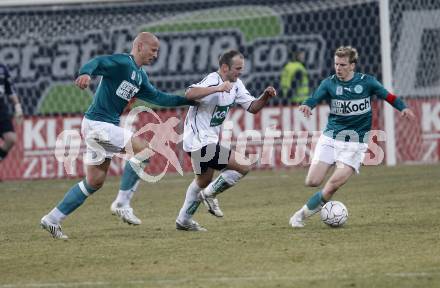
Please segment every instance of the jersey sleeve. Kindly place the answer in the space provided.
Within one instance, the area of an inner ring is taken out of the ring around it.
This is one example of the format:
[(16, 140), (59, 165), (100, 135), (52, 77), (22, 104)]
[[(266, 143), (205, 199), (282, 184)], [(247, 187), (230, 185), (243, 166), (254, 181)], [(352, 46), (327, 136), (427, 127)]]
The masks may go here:
[(106, 55), (100, 56), (94, 58), (82, 66), (79, 72), (79, 76), (84, 74), (96, 76), (96, 75), (109, 76), (111, 75), (113, 70), (117, 69), (118, 65), (124, 64), (124, 62), (121, 55)]
[(199, 87), (200, 88), (212, 87), (220, 85), (222, 81), (221, 80), (220, 76), (216, 73), (212, 73), (208, 75), (203, 79), (199, 82), (191, 85), (187, 89)]
[[(201, 88), (214, 87), (219, 85), (223, 82), (222, 81), (218, 73), (214, 72), (209, 74), (199, 82), (193, 84), (189, 86), (187, 90), (193, 88)], [(207, 103), (209, 102), (211, 97), (215, 97), (216, 93), (212, 94), (197, 100), (198, 103)]]
[(323, 100), (329, 97), (330, 95), (328, 92), (328, 83), (329, 79), (328, 78), (326, 79), (320, 83), (319, 87), (315, 90), (311, 96), (303, 102), (303, 104), (308, 106), (313, 109), (313, 108)]
[(196, 101), (189, 100), (184, 97), (163, 92), (154, 87), (149, 81), (145, 74), (143, 76), (143, 80), (141, 88), (136, 96), (138, 98), (142, 100), (159, 106), (170, 107), (180, 106), (187, 105), (196, 105)]
[(377, 97), (388, 102), (389, 103), (395, 108), (400, 111), (404, 110), (407, 107), (404, 101), (400, 98), (391, 93), (383, 87), (383, 85), (375, 78), (371, 76), (370, 75), (369, 83), (371, 87), (371, 94), (373, 95), (377, 95)]
[(238, 86), (237, 96), (235, 100), (236, 103), (246, 110), (248, 110), (252, 102), (256, 100), (256, 98), (252, 96), (241, 81), (238, 81), (236, 85)]
[(385, 100), (389, 92), (384, 88), (382, 84), (373, 77), (370, 77), (369, 82), (371, 89), (371, 94), (376, 95), (381, 99)]

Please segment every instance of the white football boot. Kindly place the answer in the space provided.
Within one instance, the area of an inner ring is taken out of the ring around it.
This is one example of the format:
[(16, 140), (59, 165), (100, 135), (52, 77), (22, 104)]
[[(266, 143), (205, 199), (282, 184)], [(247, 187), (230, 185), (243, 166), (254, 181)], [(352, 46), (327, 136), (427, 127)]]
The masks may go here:
[(128, 206), (120, 207), (117, 202), (113, 202), (110, 208), (112, 214), (118, 216), (123, 222), (128, 224), (131, 225), (140, 225), (142, 222), (134, 213), (132, 208)]
[(305, 205), (299, 210), (290, 218), (289, 223), (293, 228), (301, 228), (305, 226), (305, 220), (310, 217), (322, 210), (323, 203), (321, 203), (318, 207), (313, 210), (311, 210)]
[(198, 223), (194, 220), (190, 219), (190, 220), (182, 222), (183, 221), (176, 220), (176, 228), (177, 230), (188, 231), (199, 231), (203, 232), (207, 231), (207, 229), (203, 227)]
[(68, 236), (64, 234), (62, 230), (61, 225), (50, 222), (47, 218), (48, 218), (46, 214), (41, 220), (40, 223), (41, 228), (49, 232), (53, 238), (58, 239), (67, 240), (68, 238)]
[(289, 221), (289, 225), (294, 228), (301, 228), (305, 226), (304, 220), (305, 222), (305, 218), (304, 214), (303, 209), (301, 209), (295, 213), (290, 219)]
[(204, 192), (204, 190), (203, 190), (201, 191), (200, 192), (200, 197), (203, 201), (203, 202), (208, 209), (209, 213), (217, 217), (223, 217), (224, 215), (221, 209), (220, 210), (218, 199), (214, 196), (207, 196)]

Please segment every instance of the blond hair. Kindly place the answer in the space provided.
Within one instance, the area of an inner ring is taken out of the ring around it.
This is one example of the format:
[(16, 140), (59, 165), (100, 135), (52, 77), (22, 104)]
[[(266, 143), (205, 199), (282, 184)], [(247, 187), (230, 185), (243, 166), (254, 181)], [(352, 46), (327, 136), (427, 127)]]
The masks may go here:
[(358, 53), (356, 49), (350, 46), (341, 46), (335, 50), (335, 56), (342, 58), (348, 57), (349, 63), (357, 63), (358, 59)]

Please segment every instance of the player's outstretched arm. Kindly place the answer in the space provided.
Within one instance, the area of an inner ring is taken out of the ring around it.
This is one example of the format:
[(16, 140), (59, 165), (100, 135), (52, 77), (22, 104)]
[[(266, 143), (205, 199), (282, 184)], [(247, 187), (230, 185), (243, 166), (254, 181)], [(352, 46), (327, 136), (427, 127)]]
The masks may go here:
[(384, 100), (393, 106), (393, 107), (401, 112), (401, 117), (413, 121), (416, 119), (415, 115), (411, 109), (407, 107), (407, 106), (403, 99), (393, 94), (383, 87), (383, 85), (374, 78), (372, 78), (371, 83), (373, 88), (372, 92), (378, 96), (380, 98)]
[(198, 100), (211, 94), (219, 92), (228, 92), (232, 89), (233, 85), (230, 81), (226, 81), (221, 84), (217, 86), (205, 87), (192, 87), (188, 89), (185, 93), (185, 97), (189, 100)]
[(143, 74), (143, 79), (141, 87), (139, 91), (136, 96), (139, 99), (152, 104), (165, 107), (172, 107), (188, 105), (197, 105), (198, 103), (194, 101), (188, 99), (179, 95), (170, 94), (159, 90), (150, 83), (147, 78), (146, 74)]
[(91, 75), (99, 75), (106, 76), (111, 75), (111, 73), (118, 69), (120, 69), (120, 65), (125, 65), (129, 58), (127, 56), (120, 54), (116, 54), (114, 55), (105, 55), (96, 57), (92, 59), (82, 66), (79, 71), (79, 75), (75, 81), (75, 83), (79, 88), (84, 89), (90, 86), (91, 79)]
[(164, 107), (173, 107), (189, 105), (193, 106), (198, 104), (196, 101), (190, 100), (184, 97), (177, 95), (166, 93), (158, 90), (148, 82), (146, 85), (147, 89), (143, 89), (137, 94), (137, 98), (138, 98), (149, 103)]
[(308, 117), (312, 115), (311, 110), (313, 109), (321, 102), (325, 99), (329, 99), (330, 95), (329, 90), (329, 78), (322, 80), (318, 88), (314, 91), (312, 95), (303, 102), (299, 107), (299, 111), (303, 113), (305, 117)]
[(271, 86), (270, 86), (268, 87), (267, 87), (258, 99), (252, 102), (248, 109), (249, 112), (255, 114), (259, 112), (262, 108), (266, 106), (266, 105), (270, 100), (272, 98), (276, 96), (277, 94), (276, 90)]

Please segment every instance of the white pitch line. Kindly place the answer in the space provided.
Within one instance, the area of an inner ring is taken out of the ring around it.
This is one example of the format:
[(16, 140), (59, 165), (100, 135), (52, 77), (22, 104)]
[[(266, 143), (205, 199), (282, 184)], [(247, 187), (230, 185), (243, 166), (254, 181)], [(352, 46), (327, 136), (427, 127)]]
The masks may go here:
[(425, 272), (401, 272), (397, 273), (387, 273), (386, 276), (393, 277), (407, 278), (418, 277), (427, 277), (433, 275), (433, 274)]
[[(323, 275), (311, 277), (312, 276), (296, 277), (275, 277), (271, 276), (261, 277), (254, 276), (242, 277), (222, 277), (200, 278), (165, 279), (158, 279), (142, 280), (122, 282), (104, 282), (100, 281), (94, 282), (69, 282), (47, 283), (8, 284), (0, 285), (1, 288), (39, 287), (37, 288), (50, 287), (77, 287), (98, 286), (121, 285), (129, 285), (162, 284), (167, 283), (171, 285), (176, 285), (180, 283), (192, 281), (205, 282), (232, 282), (267, 281), (289, 281), (312, 280), (324, 280), (332, 278), (341, 279), (347, 279), (351, 277), (358, 278), (367, 278), (381, 276), (376, 274), (353, 275), (345, 274), (335, 275)], [(383, 275), (390, 277), (400, 277), (404, 278), (427, 277), (440, 274), (440, 273), (420, 272), (402, 272), (398, 273), (386, 273)]]
[(108, 282), (74, 282), (64, 283), (60, 282), (62, 283), (37, 283), (17, 284), (9, 284), (1, 285), (0, 287), (3, 288), (10, 288), (29, 287), (67, 287), (88, 286), (98, 286), (109, 285), (112, 283)]

